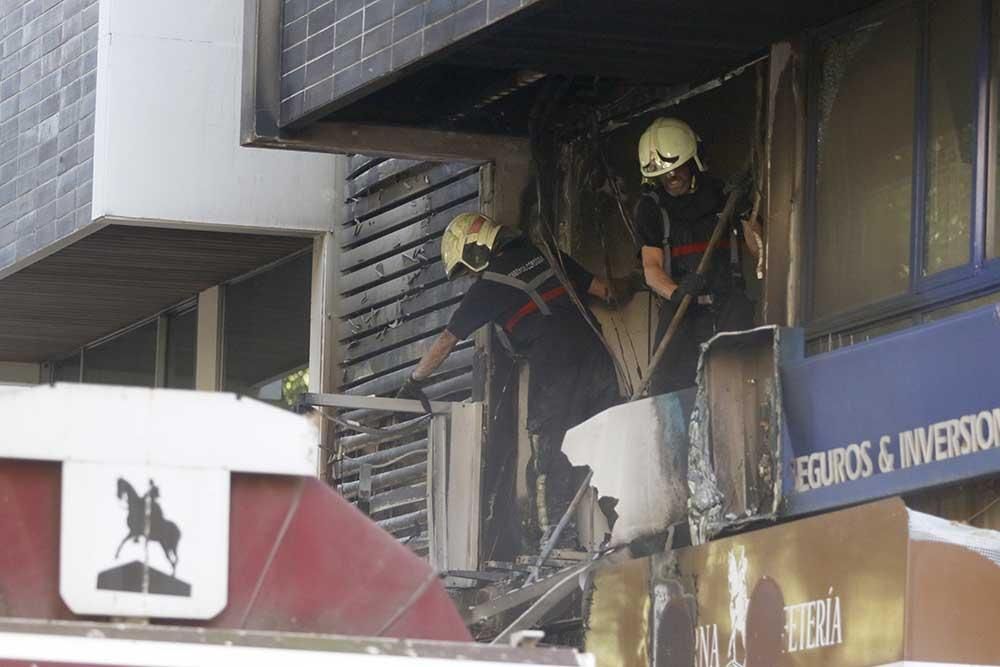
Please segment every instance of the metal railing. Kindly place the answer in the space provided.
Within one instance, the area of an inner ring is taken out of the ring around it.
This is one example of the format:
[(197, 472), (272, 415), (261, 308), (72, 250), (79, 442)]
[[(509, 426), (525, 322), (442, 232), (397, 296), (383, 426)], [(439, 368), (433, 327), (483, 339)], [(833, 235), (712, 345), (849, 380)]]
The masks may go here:
[(481, 445), (482, 441), (482, 404), (473, 402), (431, 402), (432, 413), (427, 414), (419, 401), (413, 400), (334, 394), (305, 394), (300, 401), (318, 409), (337, 426), (334, 446), (328, 450), (333, 482), (339, 491), (386, 530), (420, 554), (426, 554), (431, 564), (440, 571), (474, 569), (478, 566)]

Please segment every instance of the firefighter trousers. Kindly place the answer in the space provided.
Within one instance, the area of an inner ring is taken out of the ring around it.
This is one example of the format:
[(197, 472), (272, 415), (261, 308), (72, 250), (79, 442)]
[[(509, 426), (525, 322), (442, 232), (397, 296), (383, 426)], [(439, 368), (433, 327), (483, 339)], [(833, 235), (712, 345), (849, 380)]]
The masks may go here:
[[(528, 429), (532, 442), (532, 458), (528, 465), (528, 483), (532, 489), (545, 488), (539, 495), (532, 519), (554, 526), (565, 512), (585, 475), (586, 469), (573, 467), (561, 449), (563, 438), (567, 430), (622, 400), (613, 363), (608, 353), (590, 329), (537, 342), (529, 357)], [(575, 537), (571, 528), (566, 535), (567, 539)], [(537, 525), (538, 530), (544, 530), (546, 525)]]
[[(701, 345), (717, 333), (724, 331), (736, 331), (751, 328), (753, 324), (754, 305), (740, 289), (719, 297), (713, 305), (692, 304), (689, 308), (653, 375), (650, 387), (650, 395), (660, 395), (694, 386)], [(659, 345), (676, 311), (676, 306), (668, 301), (662, 303), (655, 340)]]

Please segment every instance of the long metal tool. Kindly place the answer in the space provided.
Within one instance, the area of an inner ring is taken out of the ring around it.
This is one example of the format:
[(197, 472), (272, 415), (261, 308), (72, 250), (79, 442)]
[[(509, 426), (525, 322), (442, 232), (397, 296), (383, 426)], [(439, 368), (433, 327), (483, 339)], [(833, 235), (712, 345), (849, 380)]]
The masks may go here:
[[(693, 299), (691, 295), (685, 295), (678, 307), (643, 376), (641, 381), (629, 400), (633, 401), (642, 397), (649, 387), (653, 374), (664, 356), (666, 350), (676, 333)], [(700, 275), (704, 275), (715, 249), (729, 225), (735, 211), (737, 201), (742, 194), (742, 188), (734, 188), (730, 193), (710, 239), (697, 268), (696, 273)]]
[(559, 521), (551, 535), (546, 542), (525, 584), (528, 585), (538, 580), (540, 573), (542, 567), (554, 548), (562, 532), (569, 522), (570, 518), (583, 497), (585, 491), (589, 488), (591, 480), (593, 476), (593, 470), (589, 470), (585, 478), (576, 492), (570, 504)]

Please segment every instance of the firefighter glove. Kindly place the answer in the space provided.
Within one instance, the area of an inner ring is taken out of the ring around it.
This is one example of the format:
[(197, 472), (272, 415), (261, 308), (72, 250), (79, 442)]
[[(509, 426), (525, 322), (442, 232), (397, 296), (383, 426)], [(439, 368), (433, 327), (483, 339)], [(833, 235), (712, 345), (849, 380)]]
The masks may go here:
[(685, 296), (689, 296), (696, 298), (707, 291), (707, 280), (703, 275), (696, 273), (690, 273), (683, 278), (672, 294), (670, 300), (674, 305), (679, 305)]
[(609, 301), (612, 306), (617, 307), (623, 307), (629, 303), (637, 290), (635, 288), (632, 281), (628, 278), (612, 278), (609, 282)]
[(396, 394), (396, 398), (404, 399), (419, 400), (423, 408), (428, 414), (432, 413), (432, 407), (429, 399), (424, 391), (426, 380), (419, 380), (410, 376), (401, 387)]

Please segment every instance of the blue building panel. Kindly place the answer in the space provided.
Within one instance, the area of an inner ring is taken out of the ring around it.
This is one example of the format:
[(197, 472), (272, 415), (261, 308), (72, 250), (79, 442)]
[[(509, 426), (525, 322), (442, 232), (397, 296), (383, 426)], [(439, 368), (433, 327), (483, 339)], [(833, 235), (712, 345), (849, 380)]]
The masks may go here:
[(784, 364), (781, 369), (784, 416), (782, 445), (784, 512), (790, 514), (808, 513), (975, 478), (1000, 471), (1000, 304), (991, 306), (824, 355)]

